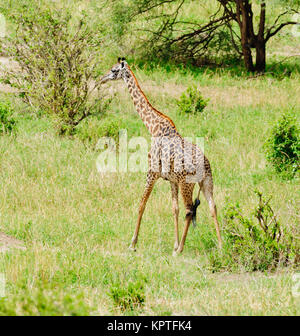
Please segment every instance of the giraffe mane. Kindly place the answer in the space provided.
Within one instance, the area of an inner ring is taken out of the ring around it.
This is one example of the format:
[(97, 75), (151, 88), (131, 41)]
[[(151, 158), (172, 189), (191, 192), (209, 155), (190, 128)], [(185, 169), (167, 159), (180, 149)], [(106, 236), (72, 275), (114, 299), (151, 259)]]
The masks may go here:
[(146, 97), (137, 80), (133, 72), (129, 66), (127, 63), (127, 65), (129, 70), (134, 79), (137, 86), (141, 93), (145, 99), (146, 101), (152, 109), (165, 119), (169, 121), (172, 126), (176, 129), (176, 127), (174, 123), (171, 118), (161, 112), (155, 108), (153, 106), (149, 101), (147, 97)]

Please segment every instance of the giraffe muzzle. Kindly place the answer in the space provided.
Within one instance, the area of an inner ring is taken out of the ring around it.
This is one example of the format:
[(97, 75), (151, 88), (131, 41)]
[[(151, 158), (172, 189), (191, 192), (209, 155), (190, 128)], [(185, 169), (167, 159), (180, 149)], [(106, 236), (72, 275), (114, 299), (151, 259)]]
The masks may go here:
[(101, 84), (103, 84), (107, 82), (108, 81), (117, 79), (116, 78), (116, 77), (113, 73), (109, 72), (109, 73), (105, 75), (102, 78), (101, 76), (100, 83)]
[(100, 84), (104, 84), (105, 83), (110, 79), (109, 76), (110, 75), (106, 75), (102, 77), (101, 76), (100, 83)]

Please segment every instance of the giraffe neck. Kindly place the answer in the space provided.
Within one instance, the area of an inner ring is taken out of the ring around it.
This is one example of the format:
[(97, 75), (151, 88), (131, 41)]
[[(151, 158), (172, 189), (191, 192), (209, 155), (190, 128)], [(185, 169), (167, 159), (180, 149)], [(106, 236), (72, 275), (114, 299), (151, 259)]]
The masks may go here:
[(175, 130), (175, 126), (172, 120), (168, 117), (154, 108), (150, 103), (144, 94), (139, 85), (136, 78), (133, 73), (129, 66), (123, 78), (128, 88), (128, 89), (136, 109), (141, 118), (148, 130), (152, 136), (163, 136), (164, 132), (168, 127), (168, 126)]

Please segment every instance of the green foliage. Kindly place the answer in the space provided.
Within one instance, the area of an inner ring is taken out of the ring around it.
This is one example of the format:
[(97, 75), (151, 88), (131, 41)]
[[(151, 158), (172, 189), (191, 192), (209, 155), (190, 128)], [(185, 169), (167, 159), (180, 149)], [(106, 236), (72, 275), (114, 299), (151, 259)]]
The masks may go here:
[(143, 305), (145, 300), (145, 296), (144, 283), (142, 280), (138, 280), (134, 281), (130, 281), (126, 284), (118, 282), (116, 282), (111, 286), (109, 294), (113, 301), (114, 305), (122, 311), (140, 309)]
[(184, 114), (187, 113), (196, 114), (202, 112), (207, 105), (207, 104), (209, 100), (202, 97), (201, 93), (197, 88), (196, 86), (190, 86), (192, 87), (188, 87), (187, 91), (181, 95), (180, 99), (176, 101), (177, 104), (179, 108), (180, 113)]
[(277, 172), (282, 174), (282, 176), (289, 178), (293, 178), (298, 171), (299, 173), (300, 147), (300, 130), (298, 126), (295, 118), (288, 114), (283, 114), (271, 131), (270, 135), (265, 144), (266, 155), (267, 159), (274, 167)]
[(51, 6), (45, 6), (45, 2), (32, 1), (13, 6), (6, 9), (5, 14), (9, 21), (14, 25), (15, 33), (6, 38), (4, 51), (9, 56), (13, 57), (21, 67), (6, 72), (6, 83), (17, 88), (26, 102), (52, 116), (61, 134), (72, 134), (76, 126), (84, 119), (89, 116), (103, 113), (110, 102), (105, 99), (103, 93), (99, 90), (97, 78), (101, 75), (96, 71), (99, 61), (100, 49), (102, 37), (99, 28), (95, 31), (89, 27), (89, 17), (83, 12), (77, 22), (74, 21), (72, 12), (66, 8), (62, 9)]
[(284, 230), (278, 221), (270, 204), (270, 198), (266, 200), (260, 192), (256, 191), (259, 201), (253, 212), (256, 222), (251, 218), (246, 217), (242, 212), (239, 204), (228, 204), (225, 208), (225, 227), (223, 232), (224, 242), (223, 250), (211, 253), (209, 257), (210, 267), (213, 271), (227, 270), (234, 271), (242, 270), (249, 271), (263, 271), (272, 270), (280, 266), (286, 266), (298, 260), (300, 251), (299, 246), (293, 241), (293, 237)]
[(117, 42), (122, 44), (122, 39), (128, 28), (128, 22), (130, 21), (131, 13), (131, 8), (125, 5), (123, 2), (119, 1), (113, 1), (111, 7), (112, 5), (111, 12), (111, 24), (110, 31), (111, 35), (115, 38)]
[(100, 137), (110, 137), (117, 141), (119, 134), (119, 129), (122, 129), (121, 125), (122, 123), (118, 120), (107, 118), (101, 120), (94, 118), (90, 118), (76, 128), (76, 132), (75, 135), (81, 140), (86, 143), (90, 143), (95, 146)]
[[(128, 247), (135, 224), (136, 209), (144, 184), (144, 173), (98, 175), (95, 166), (95, 152), (87, 149), (79, 140), (54, 136), (49, 117), (38, 118), (16, 100), (12, 106), (15, 113), (23, 110), (24, 117), (18, 119), (18, 139), (5, 135), (0, 137), (1, 231), (19, 239), (24, 239), (26, 251), (13, 250), (0, 254), (0, 271), (6, 276), (6, 297), (0, 299), (0, 315), (108, 315), (112, 312), (122, 315), (142, 313), (149, 315), (299, 315), (299, 306), (291, 294), (292, 285), (291, 272), (236, 274), (231, 271), (251, 268), (253, 254), (245, 254), (244, 260), (231, 259), (231, 245), (226, 243), (226, 232), (223, 252), (207, 253), (216, 247), (216, 234), (205, 200), (199, 210), (199, 229), (190, 229), (183, 254), (176, 260), (172, 257), (173, 241), (173, 218), (169, 184), (161, 181), (153, 191), (143, 218), (143, 224), (137, 254), (129, 253)], [(280, 225), (297, 239), (299, 235), (296, 180), (284, 183), (264, 165), (264, 159), (258, 150), (264, 141), (267, 120), (273, 120), (284, 110), (299, 109), (299, 72), (294, 66), (298, 59), (294, 57), (286, 59), (264, 76), (249, 80), (244, 70), (231, 65), (222, 69), (169, 64), (158, 67), (155, 62), (139, 66), (137, 76), (147, 81), (146, 92), (151, 94), (155, 106), (171, 117), (183, 135), (207, 137), (205, 149), (213, 167), (217, 206), (221, 217), (224, 198), (229, 194), (235, 208), (235, 199), (240, 201), (239, 213), (264, 235), (253, 212), (252, 197), (246, 185), (262, 185), (268, 194), (277, 194), (272, 205), (281, 212)], [(114, 99), (113, 108), (104, 118), (88, 117), (75, 128), (87, 127), (87, 141), (92, 143), (100, 135), (115, 134), (116, 124), (128, 129), (128, 137), (135, 135), (148, 136), (148, 132), (133, 109), (129, 96), (116, 84), (120, 101)], [(205, 95), (215, 98), (209, 106), (209, 118), (203, 118), (202, 114), (191, 118), (177, 116), (172, 101), (180, 88), (192, 85), (205, 86)], [(141, 310), (121, 309), (108, 294), (112, 286), (125, 290), (140, 277), (143, 271), (149, 282), (142, 291), (144, 298)], [(299, 46), (288, 30), (272, 40), (269, 51), (274, 62), (283, 60), (281, 52), (283, 46), (292, 52)], [(120, 46), (110, 40), (110, 48), (106, 48), (107, 63), (100, 63), (101, 69), (105, 70), (116, 60), (113, 48), (121, 50), (120, 55), (126, 54)], [(131, 34), (128, 45), (121, 32), (120, 39), (135, 58), (137, 53), (132, 44), (138, 37)], [(208, 255), (213, 263), (210, 268), (214, 271), (226, 269), (232, 273), (212, 274), (203, 267), (207, 262)], [(190, 13), (195, 13), (196, 18), (208, 17), (206, 11), (196, 11), (197, 2), (191, 2)], [(235, 218), (237, 228), (248, 238), (247, 230)], [(80, 1), (80, 5), (89, 5), (100, 1)], [(102, 15), (109, 24), (110, 16), (106, 10)], [(184, 206), (180, 201), (180, 214), (184, 213)], [(79, 1), (75, 1), (76, 15), (78, 11)], [(124, 28), (132, 32), (124, 19)], [(272, 16), (280, 13), (275, 6)], [(270, 96), (270, 82), (275, 95)], [(239, 93), (248, 99), (239, 99)], [(293, 65), (285, 71), (286, 64)], [(187, 15), (178, 19), (190, 19)], [(99, 11), (98, 21), (102, 21)], [(291, 259), (296, 254), (293, 249)], [(180, 215), (182, 224), (184, 215)]]
[[(186, 64), (184, 65), (192, 64), (196, 66), (210, 64), (217, 60), (225, 64), (228, 58), (236, 58), (240, 56), (235, 43), (233, 47), (232, 39), (238, 39), (231, 33), (232, 29), (231, 24), (209, 24), (211, 16), (217, 17), (213, 13), (218, 4), (214, 1), (214, 3), (202, 3), (200, 12), (199, 9), (199, 4), (188, 1), (171, 1), (135, 0), (129, 2), (117, 1), (121, 6), (114, 5), (114, 22), (121, 22), (122, 32), (124, 41), (124, 35), (132, 40), (132, 27), (135, 34), (138, 38), (134, 44), (135, 50), (142, 59), (163, 61), (170, 61), (179, 65)], [(126, 21), (126, 31), (123, 26), (124, 18)], [(205, 18), (201, 16), (201, 12), (205, 13)], [(128, 48), (128, 43), (123, 47)]]
[(277, 0), (275, 1), (281, 4), (279, 5), (283, 5), (283, 4), (287, 6), (300, 6), (300, 0)]
[[(18, 141), (7, 135), (0, 137), (1, 232), (23, 240), (28, 250), (0, 253), (0, 273), (6, 273), (7, 296), (1, 300), (0, 311), (7, 314), (38, 315), (37, 307), (47, 314), (109, 315), (113, 314), (178, 315), (204, 314), (215, 315), (290, 315), (300, 313), (296, 302), (291, 295), (291, 272), (239, 274), (233, 273), (213, 274), (204, 268), (210, 251), (216, 247), (216, 232), (205, 201), (198, 209), (198, 228), (189, 230), (183, 254), (176, 260), (172, 257), (174, 224), (169, 184), (161, 180), (153, 191), (147, 204), (137, 253), (129, 253), (128, 247), (135, 224), (137, 208), (143, 188), (145, 173), (98, 175), (95, 165), (96, 153), (77, 140), (55, 136), (48, 118), (35, 118), (17, 99), (12, 106), (16, 112), (24, 110), (24, 118), (18, 118)], [(257, 175), (256, 184), (262, 186), (268, 195), (278, 193), (272, 202), (273, 209), (281, 209), (280, 225), (297, 238), (299, 234), (296, 180), (283, 184), (279, 178), (264, 167), (264, 159), (258, 150), (264, 141), (266, 120), (275, 120), (283, 109), (298, 108), (299, 72), (281, 82), (275, 78), (250, 81), (242, 75), (227, 69), (217, 72), (211, 69), (187, 69), (185, 74), (174, 67), (167, 73), (158, 68), (146, 73), (144, 69), (139, 69), (138, 78), (143, 77), (150, 81), (155, 80), (155, 91), (152, 96), (160, 109), (174, 120), (181, 133), (188, 136), (194, 128), (196, 136), (206, 135), (208, 130), (214, 130), (216, 136), (208, 140), (205, 150), (213, 166), (217, 206), (222, 219), (225, 196), (229, 195), (233, 203), (239, 199), (241, 212), (249, 219), (254, 207), (247, 185), (254, 185), (253, 175)], [(174, 82), (186, 87), (192, 84), (206, 86), (207, 96), (225, 97), (211, 103), (209, 118), (202, 118), (201, 114), (192, 118), (179, 118), (166, 96), (175, 97)], [(102, 119), (88, 118), (78, 126), (105, 124), (117, 123), (128, 128), (128, 136), (149, 134), (134, 110), (130, 98), (120, 90), (119, 101), (114, 99), (113, 107)], [(142, 276), (146, 276), (145, 297), (142, 312), (116, 308), (108, 294), (111, 284), (118, 283), (120, 288), (128, 288), (128, 281), (134, 282)], [(220, 265), (213, 270), (227, 269), (231, 271), (243, 269), (243, 265), (224, 266), (224, 258), (214, 258)], [(248, 97), (234, 102), (229, 99), (238, 88), (243, 88), (242, 93)], [(54, 287), (46, 290), (44, 283), (36, 281), (37, 274), (49, 281)], [(184, 205), (180, 202), (180, 225), (184, 220)], [(270, 81), (276, 95), (270, 97)], [(230, 255), (231, 250), (224, 248), (224, 254)], [(64, 300), (68, 295), (73, 306)], [(172, 84), (166, 93), (166, 82)], [(84, 294), (82, 299), (76, 297), (80, 293)], [(41, 290), (44, 296), (37, 299)]]
[(10, 104), (6, 102), (1, 102), (0, 100), (0, 135), (4, 133), (10, 133), (14, 131), (16, 127), (16, 122), (13, 117), (13, 111), (11, 108)]
[[(259, 43), (255, 34), (250, 30), (243, 30), (239, 24), (237, 18), (239, 14), (248, 18), (249, 24), (256, 28), (261, 21), (269, 24), (259, 26), (264, 29), (263, 36), (268, 35), (268, 39), (278, 34), (287, 23), (291, 23), (290, 16), (299, 11), (299, 0), (280, 0), (266, 1), (264, 7), (273, 9), (260, 12), (257, 5), (257, 1), (247, 1), (248, 6), (241, 6), (233, 0), (226, 1), (222, 0), (206, 1), (200, 2), (185, 0), (180, 1), (176, 0), (161, 1), (153, 0), (135, 0), (130, 2), (117, 1), (123, 5), (122, 10), (126, 11), (123, 7), (127, 6), (127, 11), (132, 14), (128, 16), (127, 25), (131, 24), (135, 29), (135, 35), (140, 36), (135, 49), (140, 50), (143, 58), (173, 61), (179, 64), (192, 64), (197, 66), (211, 64), (228, 65), (228, 62), (237, 62), (242, 59), (245, 51), (242, 41), (244, 39), (250, 41), (249, 47), (258, 49)], [(244, 60), (247, 71), (265, 71), (264, 59), (261, 66), (258, 61), (256, 68), (252, 66), (253, 60), (250, 52), (251, 61)], [(276, 9), (281, 11), (277, 14), (274, 10), (274, 1), (279, 1)], [(127, 36), (132, 37), (132, 30), (127, 29)], [(279, 30), (277, 25), (280, 21), (283, 25)], [(259, 51), (264, 52), (265, 47)], [(269, 25), (269, 30), (265, 29)]]
[(32, 289), (25, 279), (17, 280), (19, 288), (17, 299), (16, 297), (10, 301), (0, 298), (0, 316), (13, 316), (21, 314), (27, 316), (37, 315), (42, 316), (76, 316), (89, 315), (92, 308), (85, 303), (84, 298), (84, 293), (78, 291), (75, 293), (69, 290), (57, 291), (60, 286), (58, 283), (50, 283), (46, 280), (41, 278), (36, 278), (35, 281), (36, 288)]

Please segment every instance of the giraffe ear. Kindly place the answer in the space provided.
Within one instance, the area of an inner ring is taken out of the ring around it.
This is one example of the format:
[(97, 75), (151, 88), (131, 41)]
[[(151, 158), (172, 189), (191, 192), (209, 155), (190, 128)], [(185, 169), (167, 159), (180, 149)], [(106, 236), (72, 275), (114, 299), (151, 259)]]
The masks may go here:
[(124, 60), (122, 60), (121, 63), (121, 68), (124, 68)]

